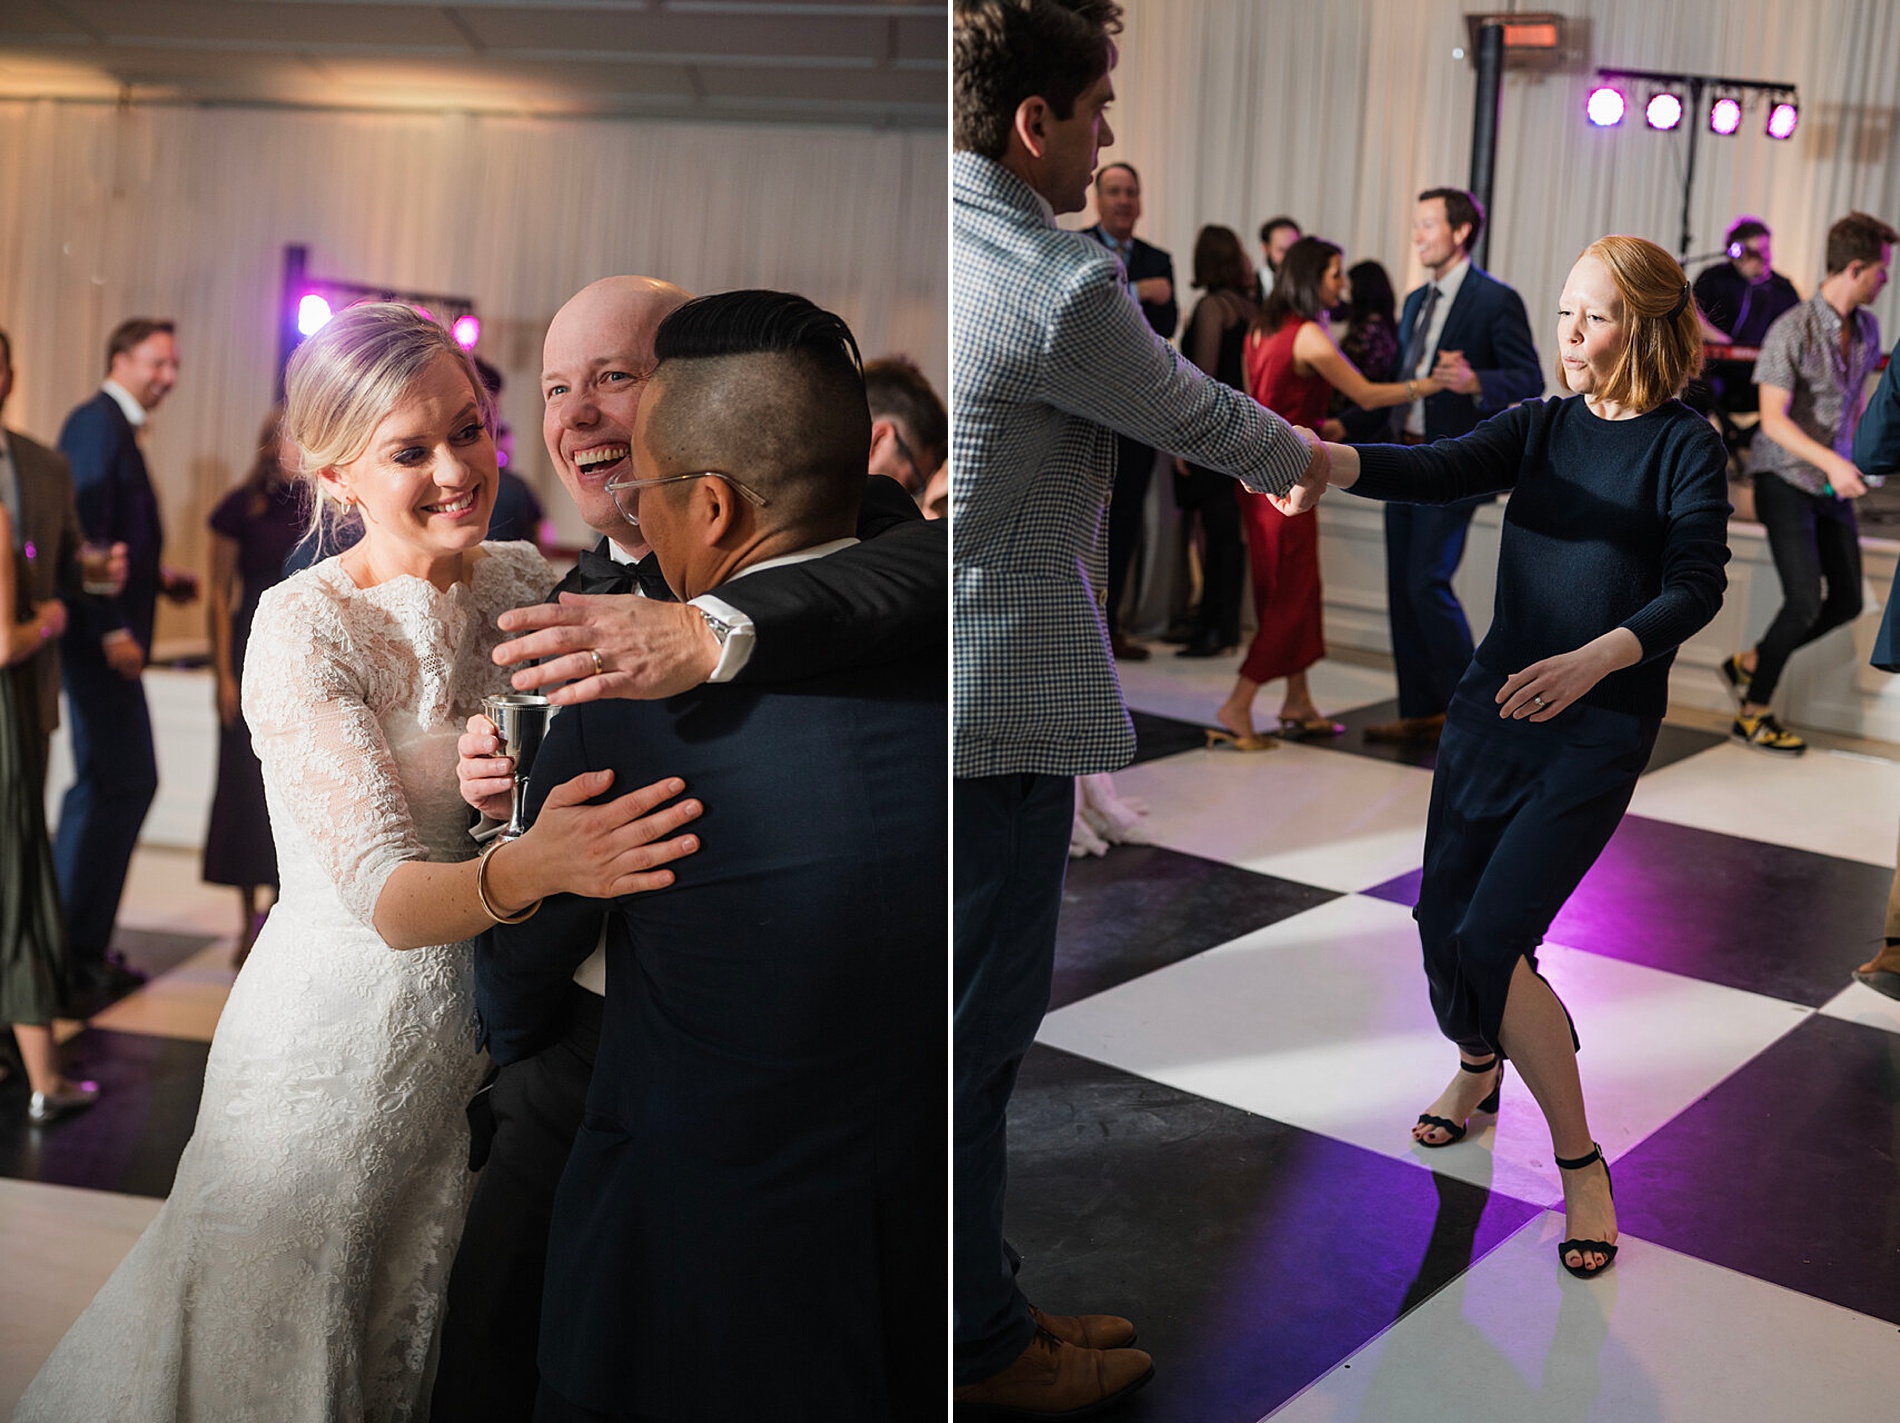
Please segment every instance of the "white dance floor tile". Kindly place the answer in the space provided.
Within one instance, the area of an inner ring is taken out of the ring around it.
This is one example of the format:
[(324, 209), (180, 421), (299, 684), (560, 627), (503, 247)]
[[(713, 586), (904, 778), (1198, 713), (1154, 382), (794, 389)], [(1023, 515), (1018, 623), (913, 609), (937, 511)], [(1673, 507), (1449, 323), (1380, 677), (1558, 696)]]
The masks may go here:
[(140, 844), (131, 861), (119, 917), (121, 926), (175, 933), (197, 933), (227, 936), (227, 946), (239, 918), (237, 891), (230, 887), (204, 883), (200, 852), (146, 844)]
[(1818, 1010), (1821, 1014), (1841, 1020), (1900, 1034), (1900, 1000), (1892, 999), (1857, 981), (1850, 980), (1847, 987)]
[(1430, 795), (1431, 773), (1417, 768), (1284, 742), (1266, 753), (1238, 753), (1227, 747), (1191, 752), (1137, 765), (1115, 774), (1117, 792), (1146, 802), (1150, 812), (1142, 827), (1151, 843), (1311, 885), (1349, 892), (1367, 889), (1419, 867), (1423, 861), (1423, 828)]
[(230, 967), (231, 941), (219, 939), (91, 1018), (91, 1027), (206, 1042), (210, 1042), (237, 972)]
[(1900, 1334), (1892, 1325), (1625, 1235), (1609, 1275), (1585, 1282), (1560, 1271), (1554, 1247), (1562, 1237), (1562, 1214), (1550, 1213), (1527, 1225), (1455, 1281), (1270, 1415), (1274, 1423), (1716, 1423), (1862, 1423), (1894, 1414), (1893, 1380), (1900, 1376)]
[(1886, 867), (1895, 865), (1896, 832), (1900, 832), (1900, 762), (1853, 753), (1812, 749), (1801, 757), (1783, 760), (1729, 742), (1648, 774), (1639, 783), (1629, 812), (1645, 817)]
[(0, 1311), (0, 1416), (9, 1416), (39, 1368), (161, 1207), (159, 1200), (0, 1178)]
[[(1509, 1074), (1497, 1123), (1480, 1116), (1464, 1143), (1432, 1150), (1413, 1144), (1408, 1129), (1455, 1071), (1455, 1057), (1431, 1015), (1415, 929), (1407, 909), (1381, 900), (1349, 895), (1049, 1014), (1038, 1040), (1207, 1098), (1541, 1204), (1559, 1200), (1561, 1189), (1542, 1117), (1518, 1076)], [(1806, 1008), (1591, 954), (1546, 945), (1539, 962), (1578, 1022), (1585, 1047), (1578, 1060), (1597, 1135), (1612, 1160), (1674, 1117), (1806, 1016)]]
[[(1217, 659), (1187, 659), (1176, 657), (1170, 644), (1153, 644), (1153, 656), (1145, 663), (1117, 662), (1116, 667), (1128, 705), (1139, 710), (1211, 726), (1215, 709), (1233, 689), (1241, 658), (1237, 656)], [(1390, 670), (1322, 659), (1309, 671), (1309, 683), (1318, 706), (1328, 715), (1396, 697), (1396, 678)], [(1255, 725), (1266, 729), (1276, 724), (1284, 686), (1275, 682), (1261, 691), (1255, 706)]]

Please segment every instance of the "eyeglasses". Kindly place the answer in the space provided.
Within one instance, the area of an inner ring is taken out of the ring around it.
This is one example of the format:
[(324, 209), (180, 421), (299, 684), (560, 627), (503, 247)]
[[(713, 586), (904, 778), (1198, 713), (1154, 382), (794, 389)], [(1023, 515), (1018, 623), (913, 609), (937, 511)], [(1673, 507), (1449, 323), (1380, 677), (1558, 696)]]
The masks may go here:
[(1763, 249), (1741, 245), (1735, 254), (1735, 261), (1751, 260), (1761, 261), (1766, 260), (1767, 254)]
[(726, 472), (714, 470), (705, 470), (675, 475), (650, 478), (632, 478), (610, 481), (605, 487), (627, 524), (637, 527), (639, 521), (637, 515), (640, 489), (707, 477), (719, 478), (741, 494), (756, 507), (767, 507), (768, 499)]

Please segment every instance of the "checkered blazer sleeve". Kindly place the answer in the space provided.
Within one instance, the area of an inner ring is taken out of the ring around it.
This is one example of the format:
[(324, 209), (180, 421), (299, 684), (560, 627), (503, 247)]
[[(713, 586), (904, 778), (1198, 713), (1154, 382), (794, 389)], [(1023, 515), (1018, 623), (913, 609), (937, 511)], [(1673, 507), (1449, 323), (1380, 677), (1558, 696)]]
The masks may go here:
[(1048, 388), (1040, 396), (1056, 408), (1235, 477), (1255, 492), (1285, 493), (1308, 465), (1308, 449), (1283, 419), (1232, 388), (1203, 374), (1152, 331), (1128, 292), (1120, 270), (1112, 263), (1088, 263), (1071, 269), (1071, 280), (1056, 292), (1044, 367)]

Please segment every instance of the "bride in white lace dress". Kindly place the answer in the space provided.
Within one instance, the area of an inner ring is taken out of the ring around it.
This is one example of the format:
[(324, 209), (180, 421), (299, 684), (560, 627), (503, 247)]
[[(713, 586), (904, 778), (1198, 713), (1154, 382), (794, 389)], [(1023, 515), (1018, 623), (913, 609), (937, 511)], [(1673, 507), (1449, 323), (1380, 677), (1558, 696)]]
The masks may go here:
[(465, 1108), (487, 1065), (476, 1047), (469, 944), (496, 912), (513, 915), (555, 891), (607, 896), (671, 881), (659, 864), (693, 848), (691, 837), (669, 839), (690, 806), (645, 814), (679, 786), (673, 781), (587, 807), (606, 782), (584, 776), (556, 790), (533, 830), (493, 853), (480, 882), (455, 775), (457, 735), (484, 695), (508, 685), (490, 658), (500, 611), (540, 600), (553, 578), (530, 545), (482, 543), (498, 479), (488, 411), (470, 363), (437, 325), (397, 305), (352, 307), (301, 348), (289, 374), (289, 426), (326, 496), (359, 507), (367, 532), (361, 544), (266, 593), (258, 610), (244, 676), (243, 705), (261, 757), (282, 872), (282, 895), (233, 990), (211, 1046), (199, 1118), (165, 1206), (38, 1375), (14, 1418), (79, 1423), (182, 1419), (282, 1423), (424, 1418), (442, 1300), (470, 1189)]

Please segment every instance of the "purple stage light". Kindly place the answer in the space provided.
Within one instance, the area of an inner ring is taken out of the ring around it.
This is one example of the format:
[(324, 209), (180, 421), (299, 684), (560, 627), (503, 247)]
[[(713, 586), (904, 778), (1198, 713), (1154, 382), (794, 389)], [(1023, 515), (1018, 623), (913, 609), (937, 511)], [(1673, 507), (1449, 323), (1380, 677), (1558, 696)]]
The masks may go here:
[(302, 297), (298, 306), (297, 329), (305, 338), (314, 335), (331, 318), (332, 310), (330, 303), (320, 294), (310, 293)]
[(1792, 137), (1798, 122), (1798, 107), (1790, 102), (1782, 101), (1773, 105), (1767, 121), (1766, 132), (1770, 139), (1784, 141)]
[(1599, 127), (1610, 127), (1620, 124), (1625, 116), (1627, 105), (1624, 95), (1614, 87), (1601, 86), (1592, 90), (1586, 101), (1586, 115), (1592, 124)]
[(465, 350), (472, 350), (479, 341), (481, 333), (481, 324), (479, 319), (474, 313), (466, 313), (454, 320), (451, 330), (454, 340)]
[(1712, 105), (1709, 114), (1709, 127), (1715, 133), (1722, 136), (1733, 136), (1737, 131), (1741, 122), (1742, 110), (1739, 100), (1729, 97), (1718, 98)]
[(1645, 107), (1645, 121), (1651, 129), (1662, 131), (1672, 130), (1680, 123), (1683, 112), (1682, 102), (1676, 94), (1664, 92), (1653, 95)]

